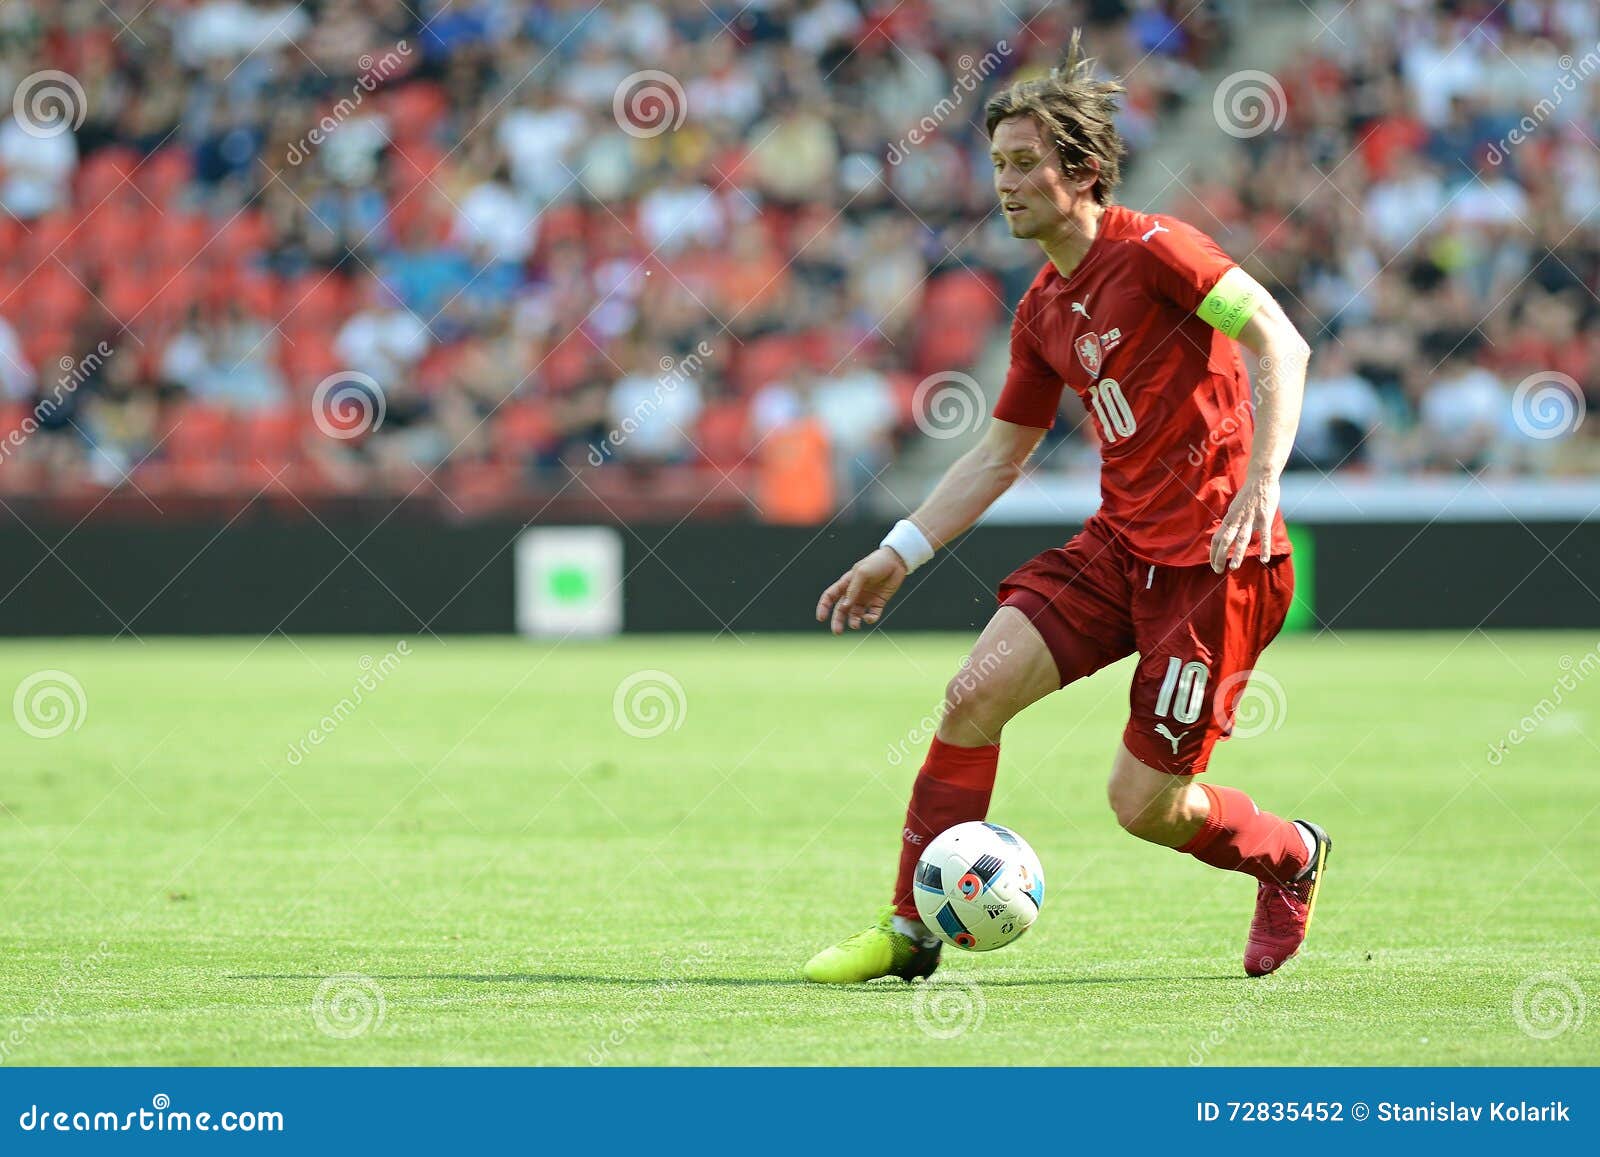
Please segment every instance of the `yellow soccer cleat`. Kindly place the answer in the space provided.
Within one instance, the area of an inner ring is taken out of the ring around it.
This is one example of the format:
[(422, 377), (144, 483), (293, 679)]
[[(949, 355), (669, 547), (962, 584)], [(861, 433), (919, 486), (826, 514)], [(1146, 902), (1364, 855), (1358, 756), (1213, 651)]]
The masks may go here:
[(888, 976), (897, 976), (908, 982), (932, 974), (939, 964), (941, 945), (925, 946), (895, 930), (892, 923), (893, 908), (883, 911), (877, 924), (853, 935), (813, 956), (804, 967), (803, 974), (808, 981), (831, 984), (853, 984)]

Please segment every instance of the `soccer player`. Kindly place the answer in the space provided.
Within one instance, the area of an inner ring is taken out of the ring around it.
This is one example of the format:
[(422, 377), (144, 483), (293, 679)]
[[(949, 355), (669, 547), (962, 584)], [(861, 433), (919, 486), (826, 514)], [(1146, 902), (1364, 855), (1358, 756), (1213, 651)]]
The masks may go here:
[[(1290, 606), (1294, 573), (1279, 504), (1279, 483), (1298, 421), (1309, 347), (1270, 295), (1203, 233), (1173, 217), (1138, 213), (1113, 203), (1123, 148), (1113, 122), (1120, 85), (1096, 79), (1075, 38), (1064, 64), (1044, 78), (1017, 83), (985, 107), (996, 192), (1013, 236), (1037, 241), (1047, 260), (1015, 310), (1008, 375), (984, 437), (949, 468), (925, 502), (822, 594), (815, 613), (837, 634), (876, 623), (905, 577), (973, 524), (1011, 485), (1055, 418), (1064, 386), (1078, 395), (1100, 443), (1102, 505), (1075, 537), (1028, 560), (999, 585), (997, 611), (946, 692), (941, 722), (911, 792), (892, 906), (874, 926), (815, 955), (803, 971), (813, 982), (850, 983), (891, 975), (911, 980), (937, 968), (941, 943), (919, 920), (913, 899), (914, 867), (928, 840), (957, 823), (985, 818), (996, 774), (1003, 725), (1051, 692), (1137, 651), (1128, 722), (1113, 760), (1107, 795), (1118, 823), (1132, 835), (1259, 881), (1244, 957), (1246, 974), (1266, 976), (1300, 950), (1332, 843), (1320, 826), (1264, 812), (1244, 791), (1200, 782), (1216, 741), (1229, 733), (1235, 707), (1259, 655), (1280, 630)], [(1236, 341), (1257, 354), (1260, 368), (1256, 404)]]

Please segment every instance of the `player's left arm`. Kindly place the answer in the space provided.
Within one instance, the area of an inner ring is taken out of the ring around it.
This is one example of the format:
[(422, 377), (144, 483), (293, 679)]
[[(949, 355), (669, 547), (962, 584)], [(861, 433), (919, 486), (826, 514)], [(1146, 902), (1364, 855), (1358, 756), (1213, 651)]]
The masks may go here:
[(1299, 421), (1310, 347), (1269, 292), (1237, 265), (1219, 278), (1196, 312), (1216, 328), (1239, 341), (1257, 355), (1260, 372), (1256, 377), (1255, 426), (1245, 481), (1213, 537), (1209, 559), (1214, 572), (1238, 568), (1247, 555), (1252, 537), (1258, 538), (1261, 559), (1265, 562), (1271, 557), (1273, 520), (1280, 501), (1279, 479), (1289, 457)]

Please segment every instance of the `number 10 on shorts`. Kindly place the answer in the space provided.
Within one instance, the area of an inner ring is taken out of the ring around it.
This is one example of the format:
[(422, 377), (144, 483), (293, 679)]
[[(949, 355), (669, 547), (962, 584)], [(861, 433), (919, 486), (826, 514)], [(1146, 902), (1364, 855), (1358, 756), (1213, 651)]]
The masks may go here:
[(1169, 716), (1178, 723), (1191, 724), (1199, 718), (1203, 705), (1208, 674), (1207, 666), (1195, 660), (1184, 661), (1177, 657), (1171, 657), (1157, 700), (1154, 714), (1158, 717)]

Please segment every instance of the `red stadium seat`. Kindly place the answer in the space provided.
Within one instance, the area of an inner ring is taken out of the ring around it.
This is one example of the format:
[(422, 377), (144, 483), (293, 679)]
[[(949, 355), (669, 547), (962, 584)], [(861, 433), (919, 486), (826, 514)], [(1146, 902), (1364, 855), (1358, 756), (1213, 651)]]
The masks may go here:
[(253, 210), (239, 213), (236, 217), (221, 223), (204, 255), (205, 261), (218, 266), (241, 264), (253, 260), (265, 250), (270, 240), (270, 225), (262, 214)]
[(152, 294), (160, 286), (145, 275), (131, 271), (113, 276), (101, 285), (98, 292), (99, 301), (112, 315), (119, 324), (127, 325), (141, 319)]
[(70, 266), (77, 238), (78, 219), (67, 213), (54, 213), (28, 223), (21, 242), (24, 257), (25, 273), (55, 258)]
[(184, 186), (193, 178), (192, 162), (186, 149), (170, 145), (147, 157), (134, 176), (135, 183), (144, 196), (164, 211), (173, 211), (178, 204)]
[(539, 218), (538, 246), (542, 251), (561, 241), (582, 241), (585, 233), (585, 212), (581, 206), (569, 204), (551, 206)]
[(804, 364), (807, 354), (807, 342), (804, 336), (778, 334), (756, 340), (741, 347), (736, 356), (733, 380), (741, 393), (754, 393), (770, 383), (788, 377), (797, 365)]
[(41, 379), (50, 380), (59, 372), (58, 359), (65, 356), (72, 356), (73, 339), (71, 330), (66, 328), (54, 329), (28, 327), (21, 330), (19, 336), (26, 356)]
[(223, 274), (228, 296), (232, 300), (237, 301), (246, 313), (264, 320), (269, 324), (275, 324), (278, 319), (274, 312), (279, 290), (275, 279), (267, 275), (248, 271), (240, 273), (230, 271)]
[(920, 373), (968, 367), (976, 361), (1002, 307), (993, 279), (983, 274), (962, 271), (942, 275), (931, 280), (925, 289), (915, 344), (914, 364)]
[(279, 348), (279, 364), (296, 395), (308, 394), (320, 381), (341, 368), (330, 337), (307, 333), (303, 333), (291, 340), (286, 334)]
[(437, 85), (427, 82), (413, 82), (401, 85), (385, 93), (383, 103), (395, 138), (410, 152), (413, 145), (424, 145), (432, 140), (440, 123), (448, 113), (450, 99)]
[(192, 307), (201, 301), (204, 275), (195, 265), (185, 267), (163, 268), (152, 275), (148, 297), (138, 310), (138, 320), (162, 329), (170, 329), (182, 323)]
[(547, 446), (554, 434), (554, 427), (544, 404), (528, 401), (513, 401), (505, 404), (490, 419), (496, 456), (505, 461), (521, 461)]
[(230, 490), (236, 483), (236, 474), (232, 457), (233, 414), (224, 409), (190, 401), (176, 408), (170, 419), (160, 451), (171, 486), (177, 490), (214, 493)]
[(14, 300), (19, 314), (25, 313), (30, 323), (35, 321), (47, 330), (66, 330), (71, 328), (88, 299), (88, 291), (71, 273), (52, 261), (46, 264), (30, 276), (16, 284)]
[(564, 391), (578, 384), (589, 371), (597, 355), (589, 341), (580, 334), (573, 334), (559, 342), (549, 350), (537, 372), (537, 376), (546, 388), (554, 392)]
[(174, 261), (181, 265), (190, 263), (201, 255), (219, 227), (203, 215), (172, 210), (163, 212), (156, 221), (153, 243), (160, 247), (161, 254), (167, 261)]
[(140, 161), (139, 154), (129, 147), (117, 146), (98, 150), (90, 154), (79, 168), (76, 177), (77, 203), (87, 210), (108, 202), (131, 203), (140, 199), (137, 191), (130, 182), (130, 177), (135, 173)]
[(247, 483), (257, 487), (267, 484), (276, 474), (289, 481), (293, 476), (293, 468), (301, 459), (302, 414), (290, 405), (281, 409), (258, 412), (241, 416), (235, 424), (236, 456), (243, 477)]
[(28, 404), (19, 402), (14, 403), (6, 402), (0, 402), (0, 441), (9, 434), (20, 429), (24, 420), (30, 412), (31, 408)]
[(702, 412), (696, 433), (695, 442), (705, 462), (728, 472), (743, 463), (751, 447), (748, 431), (748, 405), (741, 401), (724, 401), (711, 404)]
[(290, 339), (298, 343), (305, 337), (332, 337), (348, 317), (349, 286), (343, 275), (320, 272), (302, 276), (281, 284), (275, 315), (272, 320), (279, 322)]
[(906, 428), (912, 426), (917, 418), (916, 391), (922, 380), (918, 375), (902, 371), (892, 371), (887, 374), (896, 403), (901, 425)]
[(229, 447), (234, 425), (234, 416), (228, 409), (199, 402), (188, 402), (177, 407), (171, 417), (167, 436), (163, 444), (163, 450), (175, 459), (201, 459), (221, 457)]

